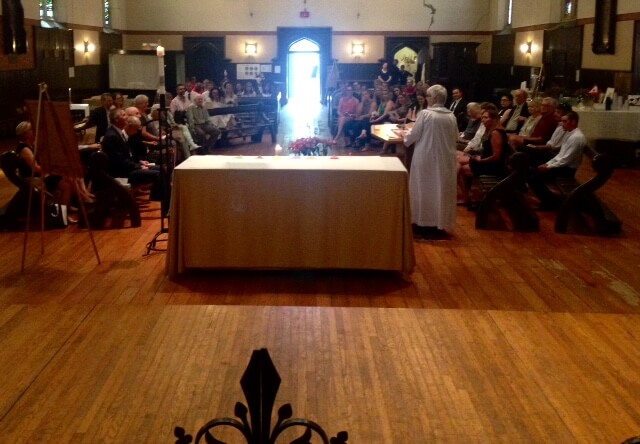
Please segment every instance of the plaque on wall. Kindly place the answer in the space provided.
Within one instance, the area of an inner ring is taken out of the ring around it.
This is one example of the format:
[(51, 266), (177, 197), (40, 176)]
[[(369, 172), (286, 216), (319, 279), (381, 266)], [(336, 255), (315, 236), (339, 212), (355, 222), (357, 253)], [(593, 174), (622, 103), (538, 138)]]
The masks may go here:
[(239, 80), (251, 80), (256, 78), (260, 73), (260, 64), (237, 64), (237, 69), (236, 78)]

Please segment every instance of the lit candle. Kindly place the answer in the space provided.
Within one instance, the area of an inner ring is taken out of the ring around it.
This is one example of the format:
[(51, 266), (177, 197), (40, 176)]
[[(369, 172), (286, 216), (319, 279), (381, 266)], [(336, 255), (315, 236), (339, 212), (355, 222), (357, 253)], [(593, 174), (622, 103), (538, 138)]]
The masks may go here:
[(275, 149), (275, 156), (280, 156), (282, 153), (282, 146), (280, 144), (276, 144)]
[(159, 79), (158, 90), (158, 94), (166, 94), (165, 85), (165, 71), (164, 64), (165, 48), (159, 44), (157, 47), (156, 51), (158, 59), (158, 73)]

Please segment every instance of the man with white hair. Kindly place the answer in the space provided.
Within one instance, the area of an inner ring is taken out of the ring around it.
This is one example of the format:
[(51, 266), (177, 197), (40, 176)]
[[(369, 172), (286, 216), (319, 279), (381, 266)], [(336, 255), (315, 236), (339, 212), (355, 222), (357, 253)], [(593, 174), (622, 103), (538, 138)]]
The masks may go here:
[(415, 144), (409, 180), (409, 188), (414, 234), (418, 239), (429, 240), (447, 239), (446, 230), (451, 230), (455, 226), (457, 181), (456, 143), (458, 135), (457, 121), (453, 113), (444, 106), (447, 96), (446, 89), (440, 85), (434, 85), (427, 89), (428, 108), (419, 113), (413, 128), (404, 136), (405, 145)]
[(192, 94), (193, 101), (187, 112), (187, 116), (188, 126), (190, 130), (196, 137), (200, 144), (206, 148), (211, 153), (220, 134), (220, 130), (212, 123), (209, 117), (208, 111), (204, 105), (204, 98), (198, 93)]

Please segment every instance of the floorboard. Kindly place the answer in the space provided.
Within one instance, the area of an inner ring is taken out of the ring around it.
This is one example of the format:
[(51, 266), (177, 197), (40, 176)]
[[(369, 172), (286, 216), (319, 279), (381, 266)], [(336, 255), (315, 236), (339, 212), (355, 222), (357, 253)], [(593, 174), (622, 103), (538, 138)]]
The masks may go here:
[[(417, 265), (409, 281), (394, 273), (359, 271), (192, 271), (172, 282), (164, 274), (166, 254), (157, 251), (145, 256), (146, 246), (160, 228), (158, 205), (148, 205), (141, 227), (94, 231), (102, 262), (98, 266), (87, 233), (76, 226), (44, 233), (44, 254), (40, 255), (40, 234), (30, 232), (25, 274), (19, 273), (24, 233), (0, 232), (0, 369), (3, 378), (0, 402), (1, 442), (70, 442), (172, 442), (173, 427), (184, 426), (191, 434), (213, 417), (232, 416), (235, 402), (244, 401), (239, 382), (253, 349), (267, 347), (283, 379), (275, 407), (290, 401), (295, 415), (316, 420), (332, 434), (347, 429), (353, 443), (498, 442), (619, 442), (640, 432), (640, 337), (640, 236), (638, 188), (640, 168), (618, 169), (599, 195), (623, 222), (623, 234), (615, 239), (553, 232), (554, 215), (540, 212), (540, 233), (475, 230), (475, 214), (459, 207), (451, 241), (415, 243)], [(308, 122), (327, 134), (323, 108), (300, 113), (286, 105), (278, 141), (302, 136)], [(218, 153), (248, 156), (269, 155), (274, 148), (268, 135), (262, 143), (221, 148)], [(0, 200), (11, 196), (11, 185), (0, 175)], [(591, 177), (586, 161), (578, 177)], [(342, 148), (336, 148), (336, 154), (350, 154)], [(376, 151), (350, 155), (378, 155)]]

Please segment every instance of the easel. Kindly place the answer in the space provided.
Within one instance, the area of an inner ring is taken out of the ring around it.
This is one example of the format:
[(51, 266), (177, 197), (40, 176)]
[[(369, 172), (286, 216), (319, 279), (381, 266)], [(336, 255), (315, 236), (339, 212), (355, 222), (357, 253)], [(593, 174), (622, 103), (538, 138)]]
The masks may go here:
[[(43, 171), (72, 178), (73, 190), (77, 196), (81, 195), (80, 190), (84, 185), (84, 172), (80, 161), (80, 157), (68, 102), (51, 102), (47, 90), (47, 86), (44, 82), (39, 84), (39, 97), (37, 101), (31, 100), (24, 101), (30, 114), (36, 117), (35, 129), (34, 158), (38, 158)], [(33, 196), (35, 171), (32, 169), (27, 210), (27, 214), (20, 274), (24, 274), (29, 229)], [(45, 194), (41, 193), (40, 211), (41, 215), (40, 227), (41, 241), (41, 254), (44, 254), (44, 212)], [(89, 235), (98, 264), (101, 262), (91, 228), (87, 223)], [(84, 220), (88, 220), (83, 198), (78, 198)], [(41, 145), (47, 148), (39, 152), (37, 148)]]

